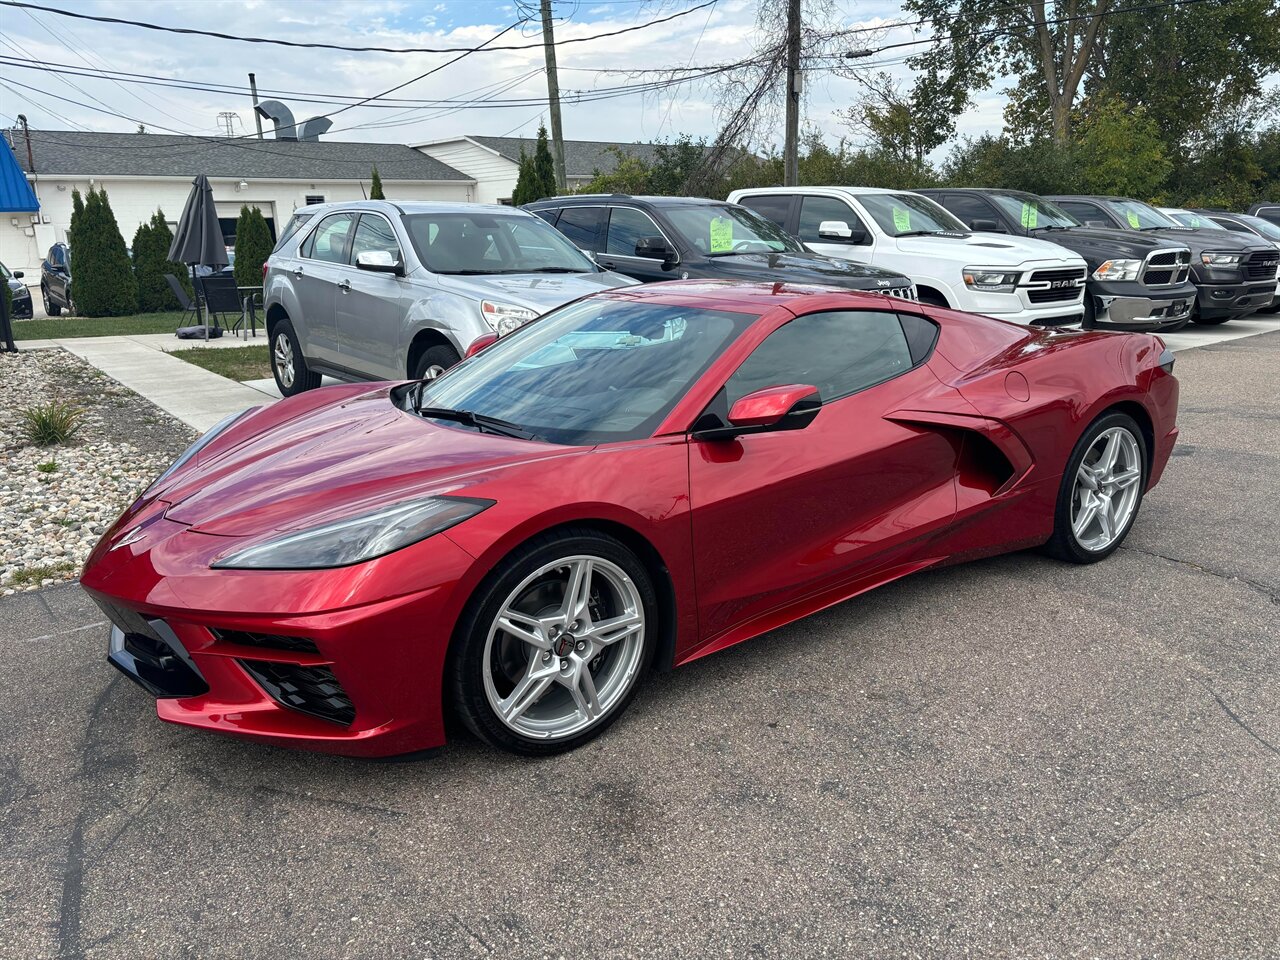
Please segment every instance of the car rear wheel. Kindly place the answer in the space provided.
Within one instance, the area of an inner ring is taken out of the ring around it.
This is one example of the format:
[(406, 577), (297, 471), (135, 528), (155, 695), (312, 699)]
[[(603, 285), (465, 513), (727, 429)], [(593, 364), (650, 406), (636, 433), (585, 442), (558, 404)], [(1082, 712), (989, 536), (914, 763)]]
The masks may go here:
[(450, 346), (441, 344), (430, 347), (419, 360), (414, 373), (414, 379), (423, 380), (431, 380), (438, 377), (451, 367), (460, 362), (460, 355)]
[(62, 311), (61, 306), (53, 303), (50, 298), (47, 288), (41, 286), (41, 292), (44, 310), (47, 316), (55, 317), (60, 315)]
[(321, 381), (320, 375), (309, 370), (292, 325), (288, 320), (281, 320), (275, 325), (271, 337), (271, 366), (274, 378), (282, 396), (288, 397), (318, 387)]
[(1102, 416), (1089, 427), (1076, 445), (1063, 477), (1055, 512), (1054, 533), (1047, 545), (1048, 552), (1062, 560), (1083, 564), (1096, 562), (1108, 556), (1121, 545), (1136, 518), (1143, 495), (1147, 474), (1148, 453), (1143, 435), (1136, 422), (1126, 414), (1116, 412)]
[(479, 588), (459, 626), (451, 669), (452, 700), (466, 726), (494, 747), (528, 755), (546, 755), (573, 749), (600, 734), (625, 710), (651, 660), (657, 628), (657, 598), (645, 567), (627, 547), (613, 538), (591, 530), (570, 530), (534, 540), (503, 561)]

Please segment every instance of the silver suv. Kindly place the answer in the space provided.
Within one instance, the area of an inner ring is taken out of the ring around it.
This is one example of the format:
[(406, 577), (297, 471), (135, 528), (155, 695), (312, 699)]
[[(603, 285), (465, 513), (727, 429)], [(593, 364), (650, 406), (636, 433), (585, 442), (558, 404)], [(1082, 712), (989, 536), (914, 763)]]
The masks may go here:
[(295, 212), (265, 266), (264, 300), (273, 374), (283, 396), (318, 386), (324, 373), (342, 380), (430, 379), (459, 361), (473, 342), (488, 334), (503, 335), (559, 305), (603, 289), (637, 282), (599, 267), (565, 237), (536, 216), (510, 207), (452, 203), (366, 201), (313, 205)]

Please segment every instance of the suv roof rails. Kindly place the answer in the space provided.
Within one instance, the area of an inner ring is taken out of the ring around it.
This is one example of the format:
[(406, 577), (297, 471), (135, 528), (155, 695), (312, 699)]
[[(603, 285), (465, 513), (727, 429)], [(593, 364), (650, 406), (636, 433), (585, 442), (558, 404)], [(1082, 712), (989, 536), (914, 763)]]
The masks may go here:
[(535, 202), (545, 202), (549, 200), (572, 199), (581, 197), (584, 198), (598, 198), (605, 197), (622, 198), (631, 199), (632, 195), (624, 193), (575, 193), (559, 197), (545, 198), (544, 200)]

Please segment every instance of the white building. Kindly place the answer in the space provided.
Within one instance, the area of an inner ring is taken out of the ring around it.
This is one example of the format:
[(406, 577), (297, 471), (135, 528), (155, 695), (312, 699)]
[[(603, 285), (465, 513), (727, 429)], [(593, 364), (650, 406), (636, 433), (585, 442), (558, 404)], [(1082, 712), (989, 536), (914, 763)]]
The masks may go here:
[(241, 139), (126, 133), (30, 131), (30, 157), (22, 131), (5, 132), (17, 160), (37, 193), (41, 208), (39, 215), (9, 214), (7, 223), (0, 219), (0, 261), (12, 270), (24, 271), (27, 284), (37, 286), (41, 262), (52, 243), (66, 241), (74, 190), (105, 189), (126, 244), (130, 244), (135, 230), (159, 208), (171, 224), (177, 223), (196, 174), (209, 176), (226, 240), (233, 246), (236, 219), (243, 204), (258, 206), (274, 232), (297, 208), (309, 204), (367, 197), (372, 168), (376, 165), (387, 198), (465, 202), (476, 200), (476, 179), (431, 156), (402, 144)]
[[(521, 151), (532, 157), (537, 141), (532, 138), (498, 137), (473, 135), (455, 137), (415, 144), (416, 149), (466, 174), (475, 181), (475, 201), (485, 203), (509, 203), (517, 181)], [(632, 143), (565, 140), (566, 187), (571, 191), (580, 189), (598, 173), (612, 173), (617, 165), (618, 152), (636, 157), (647, 164), (655, 161), (657, 145), (650, 143)]]

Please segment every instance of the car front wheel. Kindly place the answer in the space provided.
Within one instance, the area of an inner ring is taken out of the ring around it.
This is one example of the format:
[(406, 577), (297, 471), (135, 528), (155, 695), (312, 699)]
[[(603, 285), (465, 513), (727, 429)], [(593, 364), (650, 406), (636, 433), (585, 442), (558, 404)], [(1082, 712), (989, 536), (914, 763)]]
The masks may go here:
[(414, 379), (423, 380), (432, 380), (443, 374), (446, 370), (460, 362), (460, 356), (451, 346), (440, 344), (428, 348), (419, 360), (414, 371)]
[(1076, 445), (1063, 476), (1055, 512), (1054, 533), (1047, 545), (1048, 552), (1060, 559), (1081, 564), (1097, 562), (1113, 553), (1124, 540), (1136, 518), (1143, 495), (1148, 471), (1148, 453), (1143, 435), (1136, 422), (1126, 414), (1116, 412), (1102, 416), (1089, 427)]
[(318, 387), (321, 381), (320, 375), (309, 370), (291, 323), (282, 319), (274, 328), (271, 337), (271, 367), (276, 384), (282, 396), (288, 397)]
[(501, 563), (478, 590), (459, 625), (451, 670), (453, 704), (467, 727), (489, 744), (516, 753), (541, 756), (573, 749), (598, 735), (625, 710), (651, 660), (657, 629), (657, 600), (646, 568), (626, 546), (605, 534), (583, 529), (557, 533), (531, 541)]

